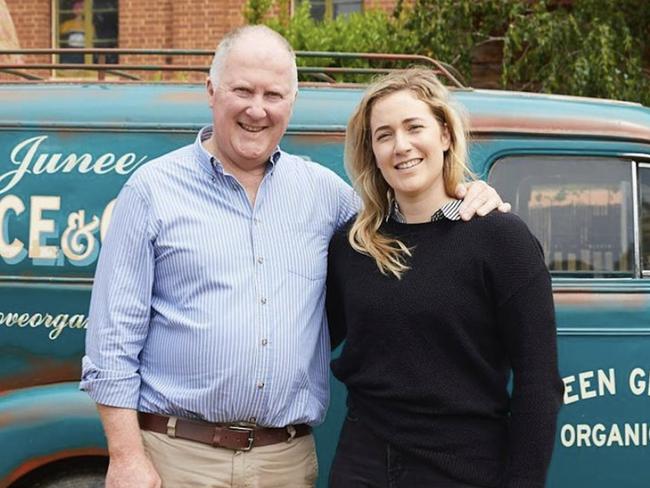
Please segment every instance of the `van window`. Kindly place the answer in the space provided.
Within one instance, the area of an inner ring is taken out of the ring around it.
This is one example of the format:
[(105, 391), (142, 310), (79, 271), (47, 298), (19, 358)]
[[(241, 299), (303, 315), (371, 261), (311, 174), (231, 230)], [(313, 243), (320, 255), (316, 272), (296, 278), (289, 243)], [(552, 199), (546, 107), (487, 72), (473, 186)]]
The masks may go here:
[(542, 244), (547, 264), (552, 273), (557, 276), (611, 277), (634, 276), (632, 182), (632, 165), (631, 161), (615, 158), (595, 158), (564, 156), (540, 156), (529, 155), (504, 157), (494, 164), (488, 179), (505, 200), (512, 203), (514, 212), (523, 219)]
[(642, 163), (639, 168), (640, 207), (641, 237), (642, 261), (642, 267), (644, 276), (650, 277), (650, 164)]

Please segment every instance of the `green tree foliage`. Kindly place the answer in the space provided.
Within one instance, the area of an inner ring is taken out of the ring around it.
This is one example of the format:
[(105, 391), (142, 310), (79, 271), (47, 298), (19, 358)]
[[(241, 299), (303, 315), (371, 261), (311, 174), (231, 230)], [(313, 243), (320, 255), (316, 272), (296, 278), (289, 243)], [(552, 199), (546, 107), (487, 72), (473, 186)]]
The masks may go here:
[[(505, 88), (632, 100), (650, 105), (650, 11), (645, 0), (575, 0), (570, 4), (549, 0), (416, 0), (412, 3), (399, 0), (392, 15), (376, 9), (324, 21), (316, 21), (311, 18), (308, 0), (300, 2), (292, 18), (288, 17), (288, 0), (279, 0), (273, 11), (281, 14), (272, 18), (268, 13), (276, 0), (248, 0), (244, 16), (249, 23), (263, 22), (284, 35), (297, 50), (321, 51), (404, 53), (426, 55), (454, 65), (471, 82), (472, 56), (482, 44), (493, 43), (502, 47), (503, 59), (501, 83)], [(303, 65), (367, 67), (369, 62), (311, 58), (299, 62)]]
[[(501, 35), (508, 29), (508, 21), (523, 9), (522, 3), (511, 0), (493, 0), (487, 1), (465, 0), (416, 0), (414, 7), (406, 9), (404, 27), (413, 33), (413, 38), (417, 40), (411, 47), (412, 51), (445, 61), (453, 65), (464, 74), (466, 79), (471, 79), (472, 52), (475, 46), (488, 42), (501, 40)], [(398, 4), (396, 9), (403, 9), (402, 5)]]
[(264, 19), (269, 11), (273, 5), (273, 0), (248, 0), (244, 7), (244, 17), (248, 24), (259, 24), (263, 23)]
[(647, 70), (644, 74), (643, 53), (649, 46), (648, 22), (650, 15), (646, 0), (576, 0), (571, 8), (566, 7), (551, 9), (544, 0), (533, 5), (530, 11), (517, 13), (511, 20), (510, 28), (506, 32), (504, 45), (503, 84), (508, 87), (539, 91), (640, 101), (650, 106), (650, 85)]
[[(285, 16), (275, 17), (267, 16), (263, 23), (282, 34), (296, 50), (309, 51), (399, 53), (413, 52), (412, 47), (415, 43), (412, 32), (402, 27), (403, 21), (380, 10), (370, 10), (363, 13), (354, 13), (327, 21), (315, 21), (310, 14), (310, 5), (308, 1), (303, 1), (296, 8), (292, 17)], [(298, 66), (322, 66), (367, 68), (371, 66), (369, 62), (357, 59), (351, 60), (344, 60), (332, 58), (298, 58)], [(247, 13), (252, 11), (247, 8), (244, 16), (249, 23), (260, 15), (256, 10), (252, 16)], [(279, 5), (277, 11), (288, 11), (287, 5)], [(359, 81), (360, 77), (346, 77), (350, 81)], [(383, 67), (383, 63), (373, 63), (372, 67)], [(268, 0), (249, 0), (249, 5), (253, 2), (263, 2)], [(335, 77), (341, 79), (341, 75)]]

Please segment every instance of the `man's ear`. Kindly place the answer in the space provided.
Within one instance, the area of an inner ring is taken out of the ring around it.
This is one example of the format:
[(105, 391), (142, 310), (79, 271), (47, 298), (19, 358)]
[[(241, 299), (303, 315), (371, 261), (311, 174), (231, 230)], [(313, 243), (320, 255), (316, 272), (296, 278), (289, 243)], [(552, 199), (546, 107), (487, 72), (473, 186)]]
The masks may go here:
[(291, 110), (290, 115), (293, 115), (293, 111), (295, 107), (295, 105), (298, 95), (298, 90), (297, 88), (293, 95), (293, 97), (291, 101)]
[(215, 87), (210, 76), (209, 75), (206, 79), (206, 88), (208, 96), (208, 99), (210, 107), (214, 106), (213, 105), (213, 100), (215, 92)]

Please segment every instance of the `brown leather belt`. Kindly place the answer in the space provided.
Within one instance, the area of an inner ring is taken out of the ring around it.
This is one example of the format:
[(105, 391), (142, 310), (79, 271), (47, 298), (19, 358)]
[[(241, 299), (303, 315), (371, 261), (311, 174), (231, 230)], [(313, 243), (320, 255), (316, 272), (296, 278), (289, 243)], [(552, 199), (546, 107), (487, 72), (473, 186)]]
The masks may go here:
[(283, 428), (272, 428), (241, 424), (219, 424), (173, 417), (169, 417), (150, 413), (138, 412), (139, 428), (168, 435), (169, 437), (195, 441), (215, 447), (220, 447), (235, 450), (247, 451), (255, 447), (259, 447), (288, 441), (293, 438), (301, 437), (307, 435), (311, 432), (311, 428), (305, 424), (300, 424)]

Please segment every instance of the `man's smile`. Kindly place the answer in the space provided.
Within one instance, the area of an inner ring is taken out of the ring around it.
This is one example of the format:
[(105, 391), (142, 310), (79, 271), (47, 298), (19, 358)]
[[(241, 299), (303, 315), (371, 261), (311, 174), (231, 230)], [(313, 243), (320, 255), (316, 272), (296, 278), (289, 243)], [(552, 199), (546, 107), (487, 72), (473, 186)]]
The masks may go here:
[(260, 132), (266, 128), (266, 126), (257, 126), (249, 125), (238, 121), (238, 125), (243, 129), (248, 132), (251, 132), (256, 133)]

